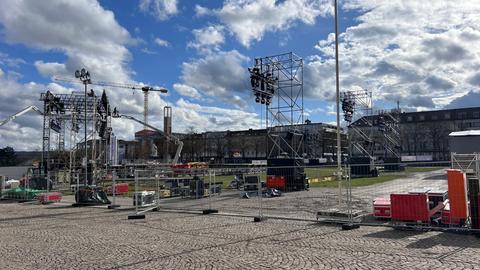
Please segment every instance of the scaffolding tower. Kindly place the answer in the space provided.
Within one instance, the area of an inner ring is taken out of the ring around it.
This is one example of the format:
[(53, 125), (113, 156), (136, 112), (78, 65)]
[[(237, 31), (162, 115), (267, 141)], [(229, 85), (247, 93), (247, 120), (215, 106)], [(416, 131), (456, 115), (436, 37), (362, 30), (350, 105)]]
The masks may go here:
[(254, 67), (249, 69), (252, 89), (256, 103), (266, 104), (266, 124), (267, 136), (266, 140), (267, 160), (267, 184), (274, 179), (283, 179), (280, 189), (287, 192), (305, 190), (307, 186), (304, 170), (304, 137), (303, 78), (303, 59), (291, 52), (283, 54), (260, 58), (256, 58)]
[(383, 150), (383, 157), (385, 162), (389, 162), (400, 159), (400, 152), (401, 140), (399, 122), (400, 124), (400, 113), (399, 109), (394, 109), (390, 111), (380, 111), (377, 113), (378, 117), (378, 129), (383, 138), (381, 143)]
[[(41, 93), (40, 98), (44, 105), (43, 136), (41, 163), (41, 174), (52, 179), (51, 171), (54, 169), (68, 169), (72, 177), (73, 171), (82, 166), (76, 161), (81, 161), (82, 156), (78, 148), (88, 147), (88, 142), (90, 139), (91, 145), (90, 153), (92, 156), (93, 164), (100, 160), (107, 160), (107, 145), (111, 131), (111, 124), (108, 100), (104, 91), (102, 98), (98, 98), (92, 90), (85, 98), (85, 94), (81, 92), (73, 92), (70, 94), (54, 94), (47, 90), (45, 93)], [(77, 145), (76, 136), (85, 120), (85, 116), (87, 120), (87, 130), (90, 126), (90, 133), (86, 143), (83, 139)], [(70, 135), (70, 153), (65, 152), (65, 135), (68, 128)], [(58, 142), (52, 145), (53, 136), (52, 131), (57, 134)], [(85, 115), (85, 103), (87, 107), (87, 115)], [(102, 151), (102, 141), (106, 145)], [(100, 148), (98, 152), (94, 151), (96, 147)], [(97, 144), (97, 135), (100, 139)], [(53, 157), (51, 152), (55, 150)]]
[(374, 128), (373, 127), (373, 105), (372, 92), (367, 90), (359, 90), (355, 91), (350, 91), (342, 92), (341, 96), (343, 107), (347, 106), (350, 108), (344, 108), (345, 118), (346, 122), (352, 122), (348, 126), (349, 132), (350, 157), (361, 156), (370, 158), (370, 161), (374, 159), (374, 155), (375, 143), (373, 137)]
[(303, 95), (303, 59), (291, 52), (282, 54), (255, 59), (255, 66), (250, 70), (251, 76), (252, 89), (256, 98), (256, 102), (266, 105), (267, 152), (267, 158), (285, 157), (292, 158), (302, 158), (304, 151), (304, 146), (303, 142), (304, 138), (303, 125), (304, 120)]

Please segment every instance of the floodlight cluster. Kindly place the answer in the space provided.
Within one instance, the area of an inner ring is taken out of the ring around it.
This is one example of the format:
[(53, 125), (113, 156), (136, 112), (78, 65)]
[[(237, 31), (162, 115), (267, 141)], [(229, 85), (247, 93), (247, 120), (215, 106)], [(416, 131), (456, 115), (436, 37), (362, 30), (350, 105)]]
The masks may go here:
[(267, 106), (269, 106), (272, 100), (272, 98), (275, 93), (275, 86), (277, 79), (274, 78), (272, 73), (267, 71), (267, 72), (262, 73), (260, 67), (254, 67), (248, 69), (250, 73), (250, 77), (252, 90), (255, 96), (255, 102), (258, 103), (264, 104)]
[(355, 97), (349, 92), (345, 92), (343, 95), (341, 102), (342, 102), (342, 109), (344, 113), (344, 119), (346, 122), (350, 122), (352, 121), (355, 107)]

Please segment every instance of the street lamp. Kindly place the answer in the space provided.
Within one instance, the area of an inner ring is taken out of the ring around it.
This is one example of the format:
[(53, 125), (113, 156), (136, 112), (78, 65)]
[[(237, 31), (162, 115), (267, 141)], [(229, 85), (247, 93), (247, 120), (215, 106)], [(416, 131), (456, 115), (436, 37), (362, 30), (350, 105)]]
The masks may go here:
[(84, 118), (84, 128), (85, 128), (84, 132), (85, 154), (85, 173), (84, 188), (87, 184), (88, 180), (88, 159), (87, 138), (87, 90), (88, 84), (91, 84), (91, 80), (89, 72), (85, 70), (85, 68), (80, 69), (82, 70), (76, 70), (75, 73), (75, 77), (81, 81), (84, 85), (85, 87)]

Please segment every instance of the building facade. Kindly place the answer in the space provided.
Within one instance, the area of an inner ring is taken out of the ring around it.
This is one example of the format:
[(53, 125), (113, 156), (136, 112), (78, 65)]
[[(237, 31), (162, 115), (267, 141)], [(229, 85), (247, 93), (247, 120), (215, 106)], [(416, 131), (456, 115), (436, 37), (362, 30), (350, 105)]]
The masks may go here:
[[(450, 160), (450, 153), (449, 136), (450, 132), (480, 129), (480, 106), (473, 108), (467, 108), (417, 112), (404, 112), (399, 114), (400, 140), (401, 144), (400, 153), (403, 161), (446, 161)], [(377, 142), (382, 138), (380, 132), (378, 115), (368, 116), (372, 124), (373, 134), (373, 140)], [(382, 156), (385, 150), (379, 142), (375, 146), (375, 156)], [(366, 134), (369, 131), (365, 130)]]
[[(183, 141), (184, 145), (180, 159), (180, 162), (194, 162), (196, 161), (218, 163), (249, 163), (253, 160), (265, 160), (268, 155), (268, 150), (267, 129), (248, 129), (250, 130), (230, 131), (223, 131), (183, 134), (173, 134)], [(120, 163), (129, 162), (136, 159), (158, 159), (164, 161), (174, 157), (176, 147), (172, 142), (168, 142), (159, 133), (152, 131), (147, 132), (141, 131), (135, 134), (135, 141), (119, 141), (118, 146), (118, 159)], [(307, 120), (306, 123), (295, 128), (300, 130), (304, 133), (302, 144), (301, 153), (304, 158), (324, 162), (334, 162), (336, 159), (336, 126), (322, 123), (313, 123)], [(346, 133), (342, 132), (342, 146), (346, 147)], [(158, 151), (157, 155), (153, 155), (152, 146)], [(278, 126), (278, 130), (282, 133), (282, 128)], [(286, 130), (284, 136), (288, 136)], [(344, 147), (343, 151), (347, 151)]]

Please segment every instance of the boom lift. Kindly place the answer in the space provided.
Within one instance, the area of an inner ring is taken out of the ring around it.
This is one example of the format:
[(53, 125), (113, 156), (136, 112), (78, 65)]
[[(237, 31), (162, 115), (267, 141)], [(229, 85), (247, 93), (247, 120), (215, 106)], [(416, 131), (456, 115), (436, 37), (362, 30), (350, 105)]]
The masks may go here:
[(114, 118), (123, 118), (131, 120), (150, 128), (153, 130), (158, 132), (163, 136), (169, 141), (173, 141), (176, 146), (177, 144), (177, 149), (171, 165), (174, 166), (178, 163), (179, 158), (184, 145), (182, 141), (178, 138), (172, 135), (167, 136), (164, 132), (153, 126), (135, 118), (131, 116), (120, 114), (118, 112), (116, 108), (114, 108), (112, 116)]
[(0, 122), (0, 126), (2, 126), (14, 120), (18, 117), (28, 112), (33, 110), (34, 111), (41, 115), (43, 115), (43, 113), (41, 110), (34, 106), (29, 106), (27, 107), (4, 120)]

